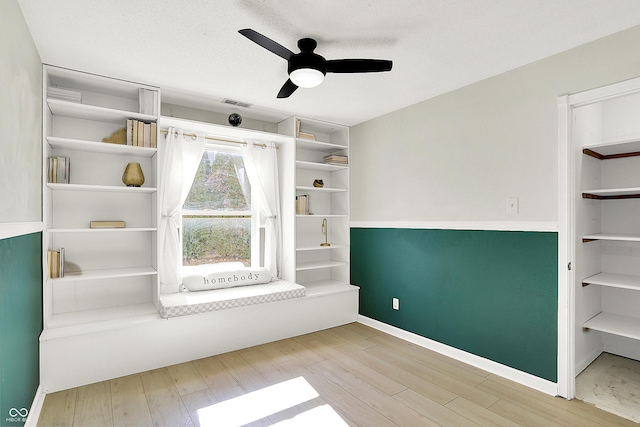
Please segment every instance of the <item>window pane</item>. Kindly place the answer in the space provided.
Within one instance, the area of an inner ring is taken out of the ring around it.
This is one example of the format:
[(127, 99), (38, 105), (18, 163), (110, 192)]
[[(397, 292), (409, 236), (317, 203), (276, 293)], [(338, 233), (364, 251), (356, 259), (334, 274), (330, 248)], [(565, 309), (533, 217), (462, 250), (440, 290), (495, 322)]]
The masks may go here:
[(211, 210), (234, 211), (251, 210), (250, 203), (250, 185), (244, 169), (244, 165), (241, 153), (223, 152), (207, 149), (204, 153), (190, 192), (184, 205), (184, 209), (193, 210)]
[(193, 218), (183, 217), (183, 265), (187, 266), (226, 262), (243, 262), (246, 267), (251, 266), (251, 218)]

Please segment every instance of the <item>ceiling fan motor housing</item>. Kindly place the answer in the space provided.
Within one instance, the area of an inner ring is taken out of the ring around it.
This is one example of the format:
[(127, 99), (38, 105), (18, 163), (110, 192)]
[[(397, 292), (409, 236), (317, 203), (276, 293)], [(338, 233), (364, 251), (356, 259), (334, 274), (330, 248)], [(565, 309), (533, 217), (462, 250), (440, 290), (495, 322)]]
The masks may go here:
[(288, 72), (290, 75), (292, 71), (304, 68), (309, 68), (317, 70), (321, 72), (326, 76), (326, 60), (321, 56), (312, 52), (302, 52), (298, 54), (294, 54), (289, 60), (288, 65)]

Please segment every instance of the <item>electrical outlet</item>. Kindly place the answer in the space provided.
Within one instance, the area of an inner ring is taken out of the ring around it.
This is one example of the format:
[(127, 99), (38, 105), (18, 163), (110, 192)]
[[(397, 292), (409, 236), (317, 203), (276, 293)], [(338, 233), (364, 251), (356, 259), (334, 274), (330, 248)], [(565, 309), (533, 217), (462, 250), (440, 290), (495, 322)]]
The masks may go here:
[(395, 310), (399, 310), (399, 299), (397, 298), (393, 298), (392, 301), (392, 308)]

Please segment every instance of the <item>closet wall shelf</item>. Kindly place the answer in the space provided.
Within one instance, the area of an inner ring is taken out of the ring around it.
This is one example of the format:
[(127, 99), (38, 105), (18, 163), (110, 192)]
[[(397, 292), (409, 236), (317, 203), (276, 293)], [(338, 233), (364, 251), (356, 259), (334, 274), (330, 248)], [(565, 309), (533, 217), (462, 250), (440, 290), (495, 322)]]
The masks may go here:
[(590, 329), (637, 340), (640, 339), (640, 318), (604, 312), (600, 313), (583, 324), (583, 329)]
[(582, 193), (582, 197), (586, 199), (607, 200), (617, 199), (621, 199), (640, 198), (640, 187), (633, 187), (631, 188), (603, 189), (586, 190)]

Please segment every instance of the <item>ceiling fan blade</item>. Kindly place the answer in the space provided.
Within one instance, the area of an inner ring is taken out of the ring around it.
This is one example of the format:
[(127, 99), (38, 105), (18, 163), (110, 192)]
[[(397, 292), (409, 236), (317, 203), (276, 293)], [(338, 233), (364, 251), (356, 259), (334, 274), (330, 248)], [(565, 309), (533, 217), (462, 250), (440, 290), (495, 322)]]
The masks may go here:
[(336, 60), (326, 60), (326, 68), (327, 72), (338, 73), (357, 73), (390, 71), (392, 68), (392, 61), (388, 60), (368, 59), (340, 59)]
[(243, 35), (252, 41), (275, 54), (287, 60), (294, 54), (293, 52), (276, 42), (261, 34), (251, 29), (243, 29), (238, 32)]
[(277, 96), (277, 98), (287, 98), (297, 90), (298, 86), (293, 83), (289, 78), (282, 87), (279, 92)]

